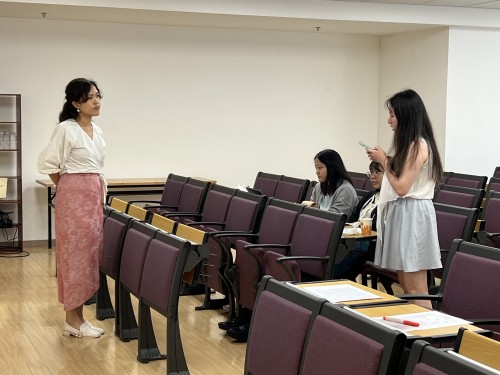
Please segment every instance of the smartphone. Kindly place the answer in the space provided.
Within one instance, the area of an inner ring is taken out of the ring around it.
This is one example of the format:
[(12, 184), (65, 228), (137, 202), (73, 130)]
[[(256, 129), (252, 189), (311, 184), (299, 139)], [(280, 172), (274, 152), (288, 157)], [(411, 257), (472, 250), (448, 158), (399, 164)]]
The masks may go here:
[(360, 141), (359, 140), (359, 144), (364, 147), (368, 150), (369, 149), (373, 149), (373, 147), (371, 147)]

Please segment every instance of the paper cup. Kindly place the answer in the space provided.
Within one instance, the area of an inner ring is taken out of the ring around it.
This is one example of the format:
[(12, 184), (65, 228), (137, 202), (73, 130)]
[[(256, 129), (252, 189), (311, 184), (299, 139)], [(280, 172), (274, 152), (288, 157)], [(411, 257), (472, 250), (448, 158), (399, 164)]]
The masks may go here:
[(371, 235), (372, 227), (372, 220), (371, 218), (369, 219), (362, 219), (360, 220), (361, 232), (362, 235)]

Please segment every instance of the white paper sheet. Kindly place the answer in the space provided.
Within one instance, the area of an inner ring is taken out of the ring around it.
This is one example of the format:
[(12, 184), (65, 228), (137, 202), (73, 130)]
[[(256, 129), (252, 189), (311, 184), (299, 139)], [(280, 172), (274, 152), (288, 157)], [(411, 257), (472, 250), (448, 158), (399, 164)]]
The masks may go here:
[(405, 332), (445, 327), (450, 326), (472, 324), (469, 321), (442, 313), (438, 311), (429, 311), (427, 312), (414, 313), (408, 314), (395, 315), (391, 317), (412, 321), (420, 323), (418, 327), (411, 326), (393, 322), (383, 320), (383, 317), (377, 317), (371, 318), (376, 322), (397, 330)]
[(315, 286), (307, 287), (301, 287), (300, 289), (326, 299), (332, 303), (336, 303), (350, 301), (362, 300), (377, 299), (383, 298), (377, 295), (366, 291), (351, 285), (342, 284), (338, 285)]

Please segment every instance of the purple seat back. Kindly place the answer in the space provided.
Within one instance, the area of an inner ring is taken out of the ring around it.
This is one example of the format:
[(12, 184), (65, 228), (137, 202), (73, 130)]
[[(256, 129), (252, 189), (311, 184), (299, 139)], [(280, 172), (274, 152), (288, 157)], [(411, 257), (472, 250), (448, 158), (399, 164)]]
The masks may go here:
[(451, 246), (454, 239), (463, 239), (470, 240), (470, 238), (464, 238), (464, 233), (465, 227), (467, 220), (467, 216), (436, 210), (436, 217), (438, 232), (439, 243), (441, 249), (449, 250)]
[(447, 275), (445, 284), (442, 291), (443, 295), (441, 310), (446, 313), (465, 319), (474, 318), (498, 318), (500, 315), (500, 294), (497, 289), (500, 284), (500, 260), (495, 260), (458, 251), (454, 255)]
[[(292, 237), (290, 251), (290, 256), (324, 256), (328, 255), (335, 226), (335, 221), (306, 214), (301, 214), (297, 220)], [(305, 272), (316, 277), (321, 278), (324, 272), (324, 264), (314, 261), (300, 261), (299, 263), (301, 272)]]
[(446, 181), (446, 184), (450, 185), (467, 187), (476, 189), (481, 188), (481, 182), (479, 181), (466, 179), (453, 177), (449, 177)]
[[(258, 213), (259, 205), (257, 201), (243, 198), (235, 195), (230, 202), (225, 222), (224, 231), (236, 231), (251, 232), (254, 230), (255, 218)], [(211, 266), (208, 270), (207, 286), (211, 287), (217, 291), (222, 292), (223, 288), (219, 274), (219, 267), (223, 264), (224, 260), (223, 252), (220, 248), (219, 244), (211, 237), (209, 237), (208, 244), (210, 251), (208, 262)], [(206, 227), (207, 232), (216, 232), (216, 228)], [(230, 240), (234, 245), (237, 240), (242, 238), (235, 237)], [(223, 241), (227, 241), (227, 245), (230, 246), (229, 239), (223, 239)]]
[(150, 302), (157, 306), (162, 314), (166, 315), (168, 311), (169, 300), (173, 277), (177, 258), (180, 252), (178, 248), (174, 247), (154, 238), (150, 243), (144, 263), (142, 278), (140, 286), (140, 295)]
[(500, 182), (490, 182), (488, 187), (488, 191), (493, 191), (500, 192)]
[(133, 228), (132, 228), (127, 231), (124, 243), (120, 268), (120, 282), (128, 288), (134, 295), (138, 296), (140, 291), (140, 287), (144, 262), (149, 245), (152, 237)]
[(210, 190), (207, 195), (203, 208), (202, 217), (200, 221), (221, 222), (225, 221), (230, 202), (232, 198), (232, 195), (217, 191), (213, 190)]
[[(240, 240), (236, 242), (236, 259), (235, 264), (238, 269), (239, 289), (239, 303), (248, 308), (253, 309), (254, 304), (257, 291), (256, 287), (262, 276), (264, 260), (264, 252), (270, 250), (280, 252), (279, 248), (252, 248), (249, 252), (243, 249), (244, 245), (250, 244), (246, 241)], [(261, 222), (259, 234), (258, 243), (267, 244), (289, 244), (295, 223), (299, 213), (278, 206), (268, 205), (264, 212)], [(281, 254), (284, 255), (285, 250), (281, 248)]]
[(165, 205), (171, 207), (177, 207), (180, 199), (182, 190), (186, 182), (187, 181), (180, 181), (169, 179), (167, 179), (163, 192), (161, 200), (161, 205)]
[(312, 312), (294, 303), (264, 290), (260, 296), (259, 301), (254, 312), (251, 334), (249, 338), (247, 353), (246, 365), (248, 373), (254, 375), (285, 374), (289, 375), (298, 374), (304, 342)]
[(372, 183), (371, 184), (371, 180), (369, 178), (365, 180), (364, 187), (362, 188), (363, 190), (372, 191), (375, 189)]
[(263, 178), (258, 176), (255, 181), (254, 184), (253, 188), (261, 191), (263, 195), (265, 195), (269, 197), (274, 197), (278, 182), (278, 180), (272, 179)]
[(350, 176), (351, 180), (352, 180), (352, 184), (355, 189), (364, 189), (367, 178), (358, 177)]
[(304, 375), (327, 374), (374, 375), (378, 374), (379, 367), (384, 345), (373, 340), (338, 323), (323, 316), (318, 316), (315, 320), (310, 334), (307, 346), (302, 373)]
[(177, 212), (199, 212), (202, 202), (204, 198), (204, 187), (190, 184), (190, 183), (185, 184), (180, 197)]
[(224, 229), (226, 231), (252, 231), (259, 206), (259, 202), (236, 196), (231, 199), (226, 218), (226, 223)]
[[(492, 196), (487, 198), (486, 204), (483, 209), (484, 231), (488, 233), (500, 233), (500, 194), (491, 192), (489, 194), (493, 194)], [(500, 248), (500, 236), (493, 236), (491, 237), (487, 237), (485, 245), (491, 246), (496, 248)]]
[(296, 212), (282, 208), (277, 206), (269, 205), (265, 210), (261, 221), (259, 233), (259, 243), (270, 244), (272, 243), (277, 244), (288, 244), (290, 241), (295, 223), (299, 214)]
[(497, 195), (496, 197), (492, 197), (488, 199), (486, 207), (484, 207), (484, 212), (483, 217), (485, 224), (484, 231), (492, 233), (500, 233), (500, 196)]
[(122, 246), (126, 228), (126, 224), (117, 220), (112, 217), (107, 217), (104, 223), (104, 237), (103, 256), (100, 263), (100, 269), (107, 275), (116, 280), (116, 278), (118, 271), (118, 267), (122, 251)]
[(302, 185), (295, 183), (283, 181), (279, 181), (275, 190), (274, 197), (283, 200), (290, 202), (294, 202), (298, 203), (303, 200), (302, 196), (304, 185)]
[(446, 190), (440, 190), (437, 195), (436, 199), (434, 201), (437, 203), (452, 205), (469, 208), (473, 208), (474, 196), (469, 194), (462, 193)]

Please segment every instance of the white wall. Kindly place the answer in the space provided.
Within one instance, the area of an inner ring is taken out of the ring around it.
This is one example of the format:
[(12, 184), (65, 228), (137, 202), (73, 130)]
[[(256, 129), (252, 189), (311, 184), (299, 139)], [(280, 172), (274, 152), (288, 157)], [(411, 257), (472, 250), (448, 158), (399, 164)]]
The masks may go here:
[(45, 177), (36, 170), (37, 156), (49, 140), (63, 102), (64, 86), (77, 75), (92, 78), (99, 82), (104, 97), (101, 116), (95, 120), (104, 130), (108, 145), (105, 171), (106, 177), (163, 177), (170, 172), (191, 176), (203, 176), (217, 179), (222, 185), (251, 184), (258, 170), (314, 179), (312, 158), (319, 150), (329, 147), (339, 150), (350, 170), (364, 170), (368, 160), (357, 143), (360, 138), (366, 142), (376, 139), (377, 129), (374, 125), (378, 110), (379, 41), (378, 37), (186, 28), (38, 20), (4, 19), (0, 21), (0, 92), (23, 94), (23, 163), (25, 240), (46, 239), (46, 191), (34, 181)]
[(498, 142), (500, 138), (500, 57), (500, 30), (451, 28), (449, 48), (450, 59), (448, 75), (446, 156), (447, 163), (446, 168), (450, 171), (460, 171), (464, 173), (491, 176), (495, 167), (500, 165), (500, 150)]
[(408, 88), (414, 89), (422, 98), (432, 122), (436, 140), (443, 162), (446, 163), (445, 157), (446, 123), (447, 68), (448, 64), (448, 29), (437, 29), (430, 31), (406, 33), (382, 38), (381, 45), (379, 104), (378, 144), (382, 147), (388, 149), (391, 143), (393, 134), (387, 122), (388, 112), (385, 107), (385, 101), (395, 93)]

